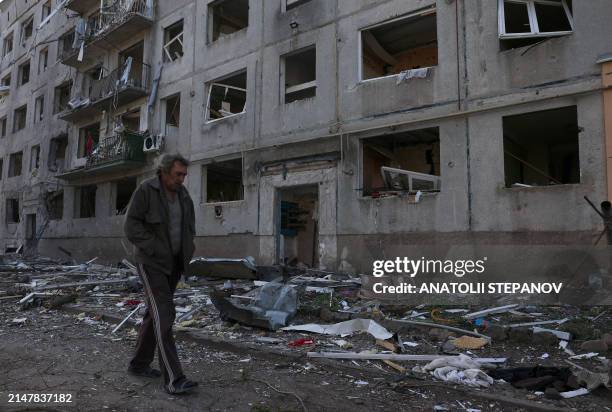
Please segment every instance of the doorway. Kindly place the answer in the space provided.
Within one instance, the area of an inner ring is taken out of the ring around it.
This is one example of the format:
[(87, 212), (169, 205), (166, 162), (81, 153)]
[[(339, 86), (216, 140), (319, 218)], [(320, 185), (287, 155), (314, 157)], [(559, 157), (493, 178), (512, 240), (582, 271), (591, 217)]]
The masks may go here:
[(285, 264), (289, 266), (298, 266), (314, 268), (319, 266), (318, 236), (319, 206), (318, 185), (306, 185), (279, 189), (278, 194), (276, 228), (276, 254), (278, 263)]

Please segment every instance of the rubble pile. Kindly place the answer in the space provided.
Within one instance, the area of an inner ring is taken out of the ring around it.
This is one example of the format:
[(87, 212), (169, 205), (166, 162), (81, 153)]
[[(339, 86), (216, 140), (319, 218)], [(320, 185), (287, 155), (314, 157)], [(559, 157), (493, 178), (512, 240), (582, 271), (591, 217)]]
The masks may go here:
[[(252, 258), (240, 259), (196, 258), (175, 292), (176, 315), (175, 330), (193, 337), (208, 337), (245, 346), (245, 350), (268, 350), (301, 356), (307, 362), (325, 359), (419, 380), (480, 390), (509, 392), (515, 397), (548, 402), (565, 402), (564, 406), (572, 406), (585, 396), (609, 398), (612, 372), (612, 311), (606, 307), (538, 306), (515, 303), (486, 308), (458, 307), (400, 306), (362, 298), (360, 277), (305, 268), (265, 267), (256, 266)], [(98, 265), (94, 259), (78, 265), (40, 257), (26, 260), (16, 255), (4, 257), (0, 264), (0, 303), (17, 308), (19, 315), (9, 321), (14, 328), (41, 314), (45, 316), (60, 308), (73, 313), (77, 321), (94, 326), (98, 333), (112, 339), (135, 339), (134, 327), (140, 322), (145, 311), (141, 284), (134, 266), (127, 259), (113, 266)], [(403, 386), (402, 379), (394, 379), (389, 385), (401, 392)]]

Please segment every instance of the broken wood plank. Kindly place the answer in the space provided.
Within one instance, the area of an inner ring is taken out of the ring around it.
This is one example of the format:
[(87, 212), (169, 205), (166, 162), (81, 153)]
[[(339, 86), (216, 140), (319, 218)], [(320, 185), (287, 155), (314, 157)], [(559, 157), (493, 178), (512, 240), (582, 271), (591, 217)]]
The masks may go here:
[(386, 364), (402, 374), (406, 372), (407, 369), (404, 367), (398, 364), (387, 359), (383, 359), (382, 361)]
[(567, 318), (563, 318), (565, 319), (553, 320), (543, 321), (539, 321), (524, 323), (519, 323), (507, 325), (507, 327), (513, 328), (520, 327), (525, 327), (542, 325), (551, 324), (560, 324), (564, 323), (569, 319)]
[(469, 313), (463, 316), (464, 319), (474, 319), (485, 315), (501, 313), (507, 312), (518, 307), (520, 304), (512, 304), (503, 306), (491, 308), (475, 312)]
[[(452, 358), (458, 358), (458, 356), (437, 355), (417, 355), (395, 354), (376, 354), (366, 353), (344, 352), (307, 352), (307, 357), (314, 358), (344, 359), (365, 360), (381, 360), (404, 361), (432, 361), (436, 359), (449, 357)], [(505, 363), (508, 358), (473, 358), (474, 361), (481, 363)]]
[(395, 344), (386, 340), (376, 339), (376, 344), (382, 347), (395, 353), (399, 353), (399, 347)]
[(571, 334), (567, 332), (549, 329), (537, 327), (537, 326), (532, 327), (533, 333), (550, 333), (558, 337), (558, 338), (562, 340), (569, 341), (571, 338)]
[(489, 340), (490, 342), (491, 338), (485, 335), (475, 332), (463, 329), (450, 326), (427, 322), (414, 321), (408, 320), (400, 320), (396, 319), (386, 318), (389, 321), (419, 326), (423, 326), (433, 328), (439, 328), (448, 330), (469, 335), (483, 338)]
[(136, 279), (136, 277), (130, 277), (125, 279), (117, 280), (105, 280), (91, 281), (68, 283), (66, 284), (50, 285), (39, 287), (35, 287), (34, 290), (38, 292), (39, 291), (58, 289), (62, 289), (74, 287), (96, 285), (100, 285), (117, 284), (126, 283)]

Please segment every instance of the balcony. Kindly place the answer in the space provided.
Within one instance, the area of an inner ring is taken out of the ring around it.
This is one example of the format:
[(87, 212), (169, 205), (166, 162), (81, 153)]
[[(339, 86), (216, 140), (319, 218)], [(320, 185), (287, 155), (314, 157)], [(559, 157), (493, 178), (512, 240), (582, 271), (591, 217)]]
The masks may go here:
[(129, 65), (125, 64), (123, 67), (116, 69), (102, 79), (93, 81), (89, 89), (89, 93), (88, 102), (83, 102), (79, 106), (64, 111), (57, 116), (64, 121), (74, 122), (91, 117), (108, 110), (110, 104), (117, 107), (130, 103), (140, 98), (148, 95), (150, 91), (151, 67), (143, 63), (136, 62)]
[(83, 38), (85, 44), (83, 58), (79, 62), (80, 47), (73, 48), (71, 44), (66, 44), (61, 48), (60, 57), (62, 64), (77, 68), (82, 68), (92, 64), (106, 53), (116, 49), (116, 44), (126, 41), (152, 26), (154, 19), (154, 2), (145, 0), (116, 0), (112, 5), (101, 8), (101, 13), (95, 17), (89, 18), (87, 24)]
[(140, 168), (146, 164), (146, 158), (143, 149), (143, 144), (146, 134), (129, 131), (102, 139), (94, 148), (91, 154), (87, 156), (87, 160), (84, 167), (71, 170), (57, 177), (68, 181), (72, 181), (89, 177), (97, 177), (107, 174), (114, 174)]
[(68, 9), (76, 12), (83, 15), (100, 5), (100, 0), (68, 0), (65, 6)]

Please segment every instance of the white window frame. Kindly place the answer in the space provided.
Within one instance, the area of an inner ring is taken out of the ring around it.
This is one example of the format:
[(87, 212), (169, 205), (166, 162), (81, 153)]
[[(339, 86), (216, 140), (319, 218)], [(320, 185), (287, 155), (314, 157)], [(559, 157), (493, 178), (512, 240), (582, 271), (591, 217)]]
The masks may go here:
[(242, 111), (238, 113), (233, 113), (227, 116), (221, 118), (215, 119), (210, 119), (210, 102), (212, 94), (212, 90), (213, 86), (217, 86), (230, 89), (238, 90), (243, 92), (247, 95), (247, 89), (240, 88), (235, 86), (224, 84), (220, 82), (211, 82), (208, 87), (208, 95), (206, 109), (206, 124), (212, 123), (230, 118), (238, 115), (245, 114), (246, 110), (247, 103), (245, 98), (245, 104)]
[(184, 31), (182, 31), (182, 32), (164, 44), (163, 49), (165, 54), (168, 59), (167, 63), (168, 62), (173, 62), (181, 59), (182, 57), (183, 56), (175, 57), (171, 56), (171, 54), (169, 50), (169, 48), (174, 42), (178, 42), (181, 46), (182, 51), (184, 56), (184, 48), (183, 37)]
[[(539, 37), (552, 37), (568, 35), (573, 33), (574, 29), (574, 24), (573, 17), (566, 0), (561, 0), (561, 3), (553, 1), (543, 0), (498, 0), (498, 16), (499, 38), (502, 39), (528, 38)], [(540, 4), (563, 7), (571, 27), (571, 31), (544, 32), (540, 32), (537, 17), (535, 5)], [(526, 4), (528, 13), (530, 25), (530, 32), (518, 33), (507, 33), (505, 25), (505, 4), (507, 3)]]

